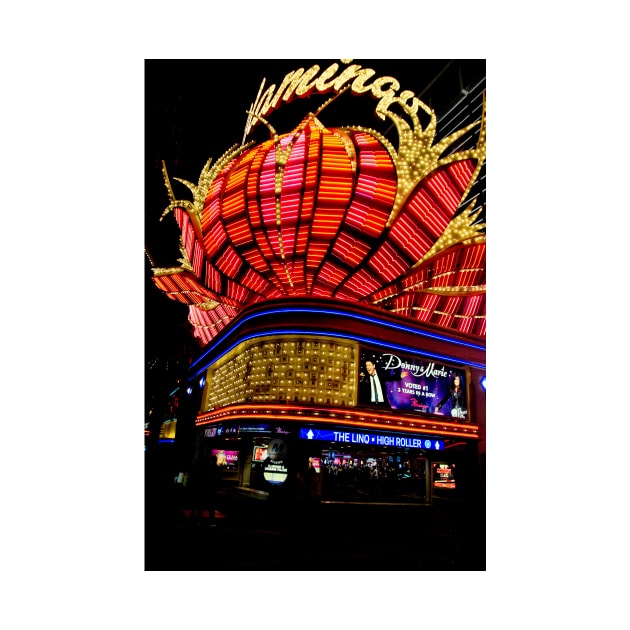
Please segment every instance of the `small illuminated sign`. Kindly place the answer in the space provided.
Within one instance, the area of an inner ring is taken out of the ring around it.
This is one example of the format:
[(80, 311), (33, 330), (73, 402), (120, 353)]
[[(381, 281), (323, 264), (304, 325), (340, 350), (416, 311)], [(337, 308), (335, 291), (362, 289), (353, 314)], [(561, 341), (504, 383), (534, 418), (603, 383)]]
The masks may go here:
[(213, 449), (211, 454), (217, 457), (216, 463), (218, 467), (228, 470), (238, 470), (239, 453), (238, 451), (219, 449)]
[(287, 455), (288, 449), (287, 444), (279, 438), (275, 438), (270, 441), (267, 447), (267, 452), (268, 460), (264, 465), (263, 475), (266, 481), (273, 485), (280, 485), (286, 481), (288, 474), (288, 470), (284, 462)]
[(288, 474), (288, 470), (283, 462), (270, 462), (265, 465), (263, 473), (265, 480), (272, 485), (281, 485), (286, 481)]
[(247, 425), (239, 425), (239, 433), (265, 433), (270, 432), (270, 424), (249, 424)]
[(456, 488), (455, 471), (455, 464), (450, 465), (445, 463), (433, 463), (434, 475), (433, 488), (443, 488), (454, 489)]
[(375, 434), (367, 432), (352, 432), (314, 429), (310, 428), (301, 428), (299, 434), (299, 438), (310, 440), (319, 440), (371, 446), (391, 446), (403, 448), (420, 448), (426, 450), (444, 450), (444, 441), (422, 436), (412, 436), (385, 434)]
[(246, 425), (237, 425), (227, 426), (219, 425), (211, 427), (205, 429), (204, 436), (210, 438), (215, 437), (219, 437), (223, 435), (228, 435), (246, 433), (269, 433), (271, 430), (269, 424), (250, 424)]

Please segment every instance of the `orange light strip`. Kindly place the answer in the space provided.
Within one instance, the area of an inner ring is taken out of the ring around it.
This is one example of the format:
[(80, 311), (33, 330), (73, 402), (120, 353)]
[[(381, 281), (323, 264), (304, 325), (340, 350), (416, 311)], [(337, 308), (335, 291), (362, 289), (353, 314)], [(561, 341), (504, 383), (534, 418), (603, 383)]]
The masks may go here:
[(195, 426), (200, 426), (233, 420), (241, 420), (246, 417), (256, 417), (262, 420), (271, 417), (278, 421), (286, 421), (328, 423), (334, 422), (346, 425), (376, 429), (401, 431), (415, 433), (463, 437), (478, 439), (478, 425), (471, 424), (461, 425), (454, 423), (437, 421), (433, 418), (426, 420), (417, 420), (413, 422), (409, 419), (377, 413), (367, 413), (362, 410), (345, 409), (341, 410), (333, 410), (329, 408), (288, 405), (260, 405), (233, 405), (198, 415)]
[(463, 160), (463, 161), (451, 163), (448, 169), (449, 174), (455, 181), (458, 187), (459, 187), (460, 195), (464, 192), (470, 181), (470, 179), (476, 165), (476, 160)]
[(227, 234), (222, 223), (217, 220), (213, 222), (209, 221), (207, 229), (204, 225), (203, 229), (204, 231), (204, 237), (203, 244), (209, 260), (212, 260), (213, 256), (218, 252), (226, 240), (227, 238)]
[(396, 250), (391, 243), (384, 241), (378, 251), (372, 255), (370, 262), (371, 267), (379, 271), (379, 275), (387, 282), (391, 282), (405, 273), (410, 265), (405, 261), (402, 253)]
[(428, 178), (426, 184), (428, 190), (433, 194), (447, 214), (451, 214), (453, 209), (457, 208), (459, 204), (462, 191), (457, 189), (455, 184), (458, 182), (453, 182), (449, 176), (447, 171), (438, 171), (433, 176)]
[(382, 287), (382, 283), (377, 279), (372, 271), (367, 269), (363, 269), (353, 274), (344, 284), (344, 287), (363, 296), (368, 295)]
[(246, 272), (241, 279), (241, 283), (246, 287), (258, 293), (261, 293), (268, 283), (260, 274), (253, 269), (249, 268)]
[(234, 248), (229, 244), (225, 249), (221, 257), (217, 261), (216, 265), (218, 269), (224, 273), (229, 277), (235, 277), (242, 266), (242, 260)]
[(406, 206), (406, 211), (410, 213), (431, 236), (433, 240), (439, 238), (449, 223), (451, 217), (446, 215), (424, 187), (418, 190), (416, 194)]
[(416, 260), (421, 260), (433, 244), (434, 241), (414, 219), (409, 212), (402, 212), (397, 219), (395, 224), (390, 231), (390, 235), (393, 241), (405, 251), (408, 255)]
[(227, 297), (238, 302), (242, 304), (246, 302), (250, 297), (250, 291), (246, 288), (240, 284), (229, 279), (227, 279), (226, 284), (226, 293)]
[(486, 320), (484, 315), (483, 319), (478, 320), (478, 323), (476, 327), (476, 334), (479, 336), (485, 336), (486, 334)]
[(349, 264), (354, 268), (358, 266), (365, 258), (369, 251), (369, 245), (355, 236), (350, 234), (346, 231), (341, 231), (336, 239), (332, 253), (342, 262)]
[(192, 263), (193, 270), (196, 276), (201, 279), (202, 275), (204, 255), (203, 254), (203, 249), (200, 243), (195, 239), (193, 252)]

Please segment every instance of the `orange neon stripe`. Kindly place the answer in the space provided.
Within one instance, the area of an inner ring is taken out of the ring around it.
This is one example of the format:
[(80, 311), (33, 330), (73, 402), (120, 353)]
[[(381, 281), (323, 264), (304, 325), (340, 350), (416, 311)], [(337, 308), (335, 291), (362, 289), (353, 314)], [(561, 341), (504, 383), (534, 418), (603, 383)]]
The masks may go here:
[[(450, 431), (423, 427), (418, 428), (403, 424), (376, 421), (372, 423), (343, 419), (318, 418), (319, 417), (284, 414), (278, 417), (269, 412), (265, 414), (232, 414), (223, 416), (215, 419), (197, 420), (196, 425), (201, 426), (233, 420), (241, 420), (245, 417), (251, 418), (255, 415), (257, 419), (263, 419), (267, 416), (273, 416), (276, 421), (298, 421), (304, 423), (324, 423), (329, 424), (335, 421), (341, 424), (356, 427), (360, 427), (369, 429), (392, 430), (398, 430), (406, 432), (427, 435), (456, 436), (460, 438), (469, 437), (473, 439), (478, 439), (476, 432), (458, 431), (456, 427)], [(455, 425), (459, 427), (463, 425)]]
[[(345, 409), (335, 411), (318, 407), (307, 407), (292, 405), (267, 405), (261, 406), (236, 405), (199, 415), (196, 421), (198, 425), (238, 418), (247, 415), (262, 417), (275, 414), (283, 419), (293, 420), (303, 422), (320, 422), (324, 423), (337, 422), (354, 426), (373, 427), (378, 426), (389, 429), (401, 429), (418, 433), (429, 432), (430, 433), (477, 437), (478, 425), (471, 424), (465, 425), (434, 420), (417, 420), (413, 422), (407, 418), (402, 419), (378, 413), (367, 413), (361, 410)], [(360, 419), (369, 416), (375, 420), (370, 422)], [(348, 415), (359, 419), (357, 420), (348, 418)], [(327, 414), (324, 416), (318, 416), (313, 414)]]

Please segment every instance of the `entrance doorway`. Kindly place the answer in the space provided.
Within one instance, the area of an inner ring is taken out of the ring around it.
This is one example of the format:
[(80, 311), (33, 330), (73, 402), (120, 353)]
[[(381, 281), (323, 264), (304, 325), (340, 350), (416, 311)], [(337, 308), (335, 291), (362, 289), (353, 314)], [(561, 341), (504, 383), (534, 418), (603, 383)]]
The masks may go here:
[(381, 502), (402, 502), (424, 503), (428, 501), (430, 490), (427, 485), (430, 474), (428, 459), (419, 454), (397, 450), (382, 451), (354, 449), (339, 450), (331, 448), (321, 451), (320, 468), (322, 476), (322, 500)]

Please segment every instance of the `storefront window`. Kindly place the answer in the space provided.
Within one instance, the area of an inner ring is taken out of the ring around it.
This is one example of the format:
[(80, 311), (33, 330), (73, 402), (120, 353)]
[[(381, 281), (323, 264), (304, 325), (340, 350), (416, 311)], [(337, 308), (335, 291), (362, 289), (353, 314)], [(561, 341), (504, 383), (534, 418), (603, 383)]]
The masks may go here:
[(407, 454), (392, 454), (372, 453), (359, 451), (341, 452), (332, 449), (322, 451), (320, 464), (323, 477), (322, 498), (331, 500), (356, 499), (403, 502), (408, 501), (414, 502), (426, 500), (426, 459)]

